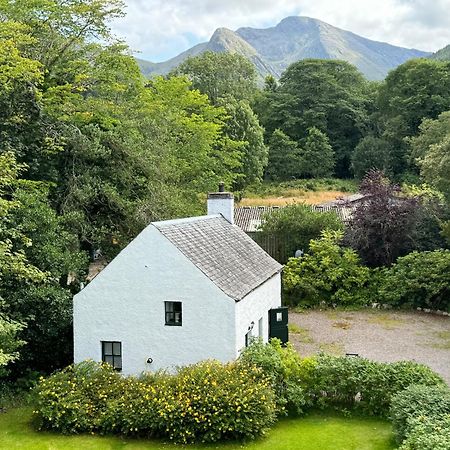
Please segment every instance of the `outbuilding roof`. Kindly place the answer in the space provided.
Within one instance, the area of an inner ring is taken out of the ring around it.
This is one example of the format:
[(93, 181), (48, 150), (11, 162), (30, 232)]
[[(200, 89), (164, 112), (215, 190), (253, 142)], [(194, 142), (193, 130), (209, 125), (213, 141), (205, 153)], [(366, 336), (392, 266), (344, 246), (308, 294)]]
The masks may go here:
[(156, 222), (152, 224), (199, 269), (228, 296), (238, 301), (242, 299), (252, 291), (281, 270), (282, 266), (267, 253), (238, 227), (230, 223), (220, 215), (211, 215), (182, 219)]

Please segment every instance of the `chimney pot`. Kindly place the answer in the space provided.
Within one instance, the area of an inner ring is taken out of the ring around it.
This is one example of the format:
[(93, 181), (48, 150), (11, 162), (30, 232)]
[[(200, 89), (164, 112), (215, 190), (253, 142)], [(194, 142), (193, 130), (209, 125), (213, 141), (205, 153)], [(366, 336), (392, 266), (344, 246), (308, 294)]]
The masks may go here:
[(221, 182), (220, 181), (219, 186), (218, 192), (225, 192), (224, 183), (225, 182)]

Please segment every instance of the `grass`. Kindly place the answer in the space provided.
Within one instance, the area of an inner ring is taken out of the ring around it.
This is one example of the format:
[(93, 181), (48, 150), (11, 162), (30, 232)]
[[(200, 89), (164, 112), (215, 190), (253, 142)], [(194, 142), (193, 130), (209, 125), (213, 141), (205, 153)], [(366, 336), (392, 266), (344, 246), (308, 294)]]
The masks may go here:
[(182, 448), (195, 449), (213, 449), (235, 450), (239, 449), (276, 450), (393, 450), (395, 446), (390, 423), (376, 418), (354, 417), (345, 417), (332, 413), (321, 412), (312, 414), (303, 418), (290, 418), (282, 420), (268, 433), (266, 437), (250, 443), (231, 442), (222, 444), (181, 446), (166, 443), (157, 440), (133, 439), (114, 437), (104, 437), (87, 435), (67, 436), (46, 432), (37, 432), (30, 426), (31, 409), (19, 408), (0, 415), (0, 448), (11, 450), (19, 449), (36, 450), (123, 450), (173, 450)]
[(288, 324), (289, 333), (293, 334), (297, 336), (299, 342), (304, 343), (313, 343), (314, 341), (310, 335), (309, 329), (303, 328), (294, 323), (289, 323), (291, 324)]
[(450, 350), (450, 331), (442, 331), (440, 332), (435, 332), (434, 335), (437, 339), (431, 346), (432, 347), (438, 349)]
[(238, 206), (283, 206), (290, 203), (299, 202), (310, 204), (316, 204), (329, 201), (356, 191), (357, 189), (356, 183), (352, 180), (330, 179), (317, 179), (315, 180), (294, 180), (280, 183), (270, 182), (266, 182), (248, 187), (243, 194)]
[(343, 344), (336, 342), (326, 342), (324, 343), (320, 343), (319, 346), (319, 350), (322, 352), (333, 355), (338, 356), (343, 356), (345, 352), (344, 353), (344, 348)]
[(406, 322), (403, 319), (394, 317), (390, 314), (374, 313), (373, 317), (367, 318), (367, 322), (377, 324), (388, 330), (392, 330), (401, 326)]

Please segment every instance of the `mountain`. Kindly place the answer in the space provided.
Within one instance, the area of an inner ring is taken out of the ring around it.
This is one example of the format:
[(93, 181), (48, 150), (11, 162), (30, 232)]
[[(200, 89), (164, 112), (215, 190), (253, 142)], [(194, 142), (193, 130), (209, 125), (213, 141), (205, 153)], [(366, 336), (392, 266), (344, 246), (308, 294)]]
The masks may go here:
[(201, 43), (167, 61), (159, 63), (138, 60), (142, 72), (147, 76), (166, 74), (190, 56), (195, 56), (205, 51), (223, 52), (227, 51), (242, 54), (255, 64), (258, 74), (262, 77), (271, 74), (278, 78), (289, 65), (299, 60), (307, 58), (334, 59), (341, 59), (353, 64), (370, 80), (382, 80), (390, 70), (396, 67), (409, 59), (428, 56), (430, 53), (395, 46), (385, 43), (370, 40), (357, 35), (351, 32), (340, 29), (319, 20), (306, 17), (292, 16), (284, 19), (274, 27), (263, 29), (258, 29), (247, 27), (234, 31), (224, 28), (217, 29), (208, 42)]
[(447, 45), (447, 46), (439, 50), (431, 55), (430, 58), (433, 59), (439, 60), (450, 61), (450, 45)]

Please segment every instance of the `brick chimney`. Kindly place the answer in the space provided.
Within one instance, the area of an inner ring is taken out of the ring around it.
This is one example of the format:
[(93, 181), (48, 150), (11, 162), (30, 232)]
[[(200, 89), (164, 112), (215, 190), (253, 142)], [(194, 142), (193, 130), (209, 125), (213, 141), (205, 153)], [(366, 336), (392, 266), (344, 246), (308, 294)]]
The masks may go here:
[(219, 189), (218, 192), (210, 193), (208, 194), (207, 203), (207, 214), (210, 215), (220, 214), (227, 220), (232, 224), (234, 224), (234, 198), (233, 194), (229, 192), (225, 192), (224, 188), (224, 184), (222, 181), (219, 185)]

